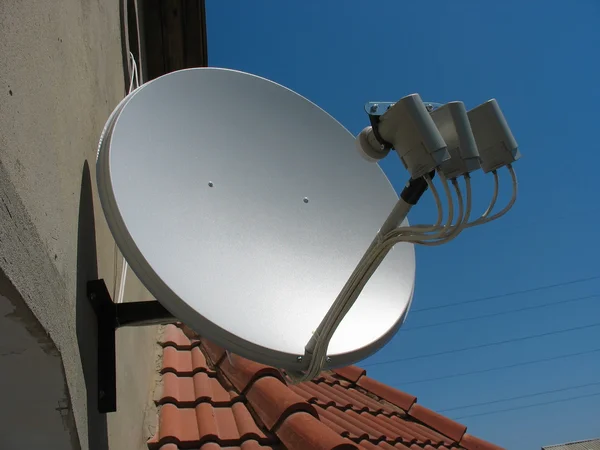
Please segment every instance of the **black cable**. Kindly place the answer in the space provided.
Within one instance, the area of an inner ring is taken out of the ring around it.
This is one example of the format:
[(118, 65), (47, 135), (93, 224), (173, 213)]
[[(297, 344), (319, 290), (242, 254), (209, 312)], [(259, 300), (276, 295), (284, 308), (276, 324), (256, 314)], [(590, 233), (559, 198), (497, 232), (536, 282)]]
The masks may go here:
[(453, 420), (459, 420), (473, 417), (482, 416), (500, 413), (530, 408), (552, 404), (564, 402), (571, 401), (578, 399), (594, 397), (600, 395), (600, 392), (597, 393), (575, 396), (562, 399), (543, 402), (511, 408), (507, 408), (499, 410), (485, 412), (466, 415), (455, 417), (454, 416)]
[(480, 319), (485, 319), (493, 317), (515, 313), (563, 304), (585, 300), (592, 298), (598, 298), (600, 295), (595, 294), (586, 296), (552, 302), (539, 305), (530, 306), (517, 309), (493, 313), (448, 321), (409, 327), (410, 328), (401, 328), (399, 332), (404, 332), (427, 328), (428, 328), (457, 323), (470, 321)]
[(452, 354), (467, 351), (501, 345), (533, 339), (576, 331), (600, 326), (600, 322), (592, 324), (586, 325), (548, 332), (503, 340), (489, 343), (480, 344), (472, 346), (426, 354), (419, 355), (391, 360), (366, 364), (362, 365), (364, 367), (382, 365), (415, 360), (424, 358), (440, 356), (448, 354)]
[(511, 401), (543, 395), (555, 393), (592, 386), (600, 385), (600, 380), (599, 382), (595, 382), (578, 385), (571, 386), (550, 390), (510, 397), (489, 401), (482, 402), (459, 406), (455, 407), (437, 410), (435, 411), (439, 413), (481, 406), (484, 406)]
[(567, 354), (527, 361), (489, 368), (452, 374), (437, 377), (415, 380), (411, 380), (406, 382), (402, 382), (402, 385), (406, 385), (423, 383), (461, 377), (466, 376), (485, 373), (530, 365), (553, 361), (600, 352), (600, 348), (596, 349)]
[(416, 313), (441, 309), (447, 308), (460, 305), (469, 304), (511, 296), (525, 293), (529, 293), (575, 284), (593, 280), (600, 278), (600, 275), (590, 277), (577, 279), (559, 283), (520, 290), (484, 297), (478, 298), (452, 303), (441, 305), (412, 309), (410, 313)]

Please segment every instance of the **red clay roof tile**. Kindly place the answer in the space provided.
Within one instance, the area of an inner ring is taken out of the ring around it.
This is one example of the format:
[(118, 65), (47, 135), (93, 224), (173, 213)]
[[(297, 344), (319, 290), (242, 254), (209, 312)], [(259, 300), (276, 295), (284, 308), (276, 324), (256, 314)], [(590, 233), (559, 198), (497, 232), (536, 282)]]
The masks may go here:
[(317, 417), (317, 412), (313, 406), (304, 401), (304, 399), (292, 391), (279, 379), (271, 376), (267, 376), (259, 379), (253, 383), (247, 394), (247, 398), (252, 407), (265, 425), (270, 430), (283, 421), (290, 415), (299, 411), (304, 411)]
[(180, 351), (173, 347), (165, 347), (163, 354), (163, 366), (162, 373), (172, 372), (192, 375), (192, 367), (191, 354), (187, 351)]
[(343, 368), (333, 369), (333, 372), (342, 377), (354, 383), (358, 381), (360, 377), (366, 375), (366, 370), (356, 366), (348, 366)]
[[(243, 445), (239, 446), (240, 450), (273, 450), (280, 449), (279, 445), (275, 446), (267, 445), (269, 446), (262, 445), (256, 441), (254, 440), (248, 440), (241, 444)], [(232, 447), (232, 449), (237, 449), (237, 447)], [(228, 449), (224, 449), (222, 450), (226, 450)]]
[(381, 442), (376, 445), (372, 443), (367, 441), (364, 441), (360, 443), (360, 447), (361, 449), (370, 450), (396, 450), (397, 448), (385, 442)]
[(189, 350), (193, 346), (199, 344), (199, 339), (190, 339), (184, 332), (180, 327), (174, 326), (169, 326), (165, 331), (162, 341), (162, 346), (173, 346), (180, 350)]
[(179, 410), (176, 405), (168, 404), (161, 407), (158, 434), (156, 437), (157, 443), (162, 443), (166, 441), (171, 442), (199, 442), (199, 433), (194, 409), (187, 409)]
[(193, 347), (190, 352), (192, 361), (192, 365), (194, 369), (194, 373), (201, 371), (210, 372), (214, 373), (214, 369), (210, 368), (206, 357), (199, 347)]
[[(290, 385), (289, 388), (294, 392), (304, 398), (307, 402), (319, 404), (324, 401), (319, 402), (318, 394), (316, 394), (314, 390), (310, 388), (310, 383), (302, 383), (297, 385)], [(330, 400), (330, 404), (334, 404), (334, 400)]]
[[(240, 446), (222, 446), (218, 443), (214, 442), (208, 442), (202, 445), (199, 450), (279, 450), (280, 446), (263, 445), (254, 440), (244, 441)], [(178, 450), (178, 446), (174, 446), (167, 449), (168, 450)], [(162, 446), (160, 450), (165, 450), (166, 446)]]
[(330, 405), (334, 405), (339, 408), (343, 409), (347, 409), (353, 406), (351, 399), (345, 398), (337, 393), (333, 388), (325, 383), (314, 383), (303, 383), (305, 389), (317, 396), (317, 402), (323, 406)]
[(282, 450), (380, 449), (385, 450), (501, 450), (499, 447), (465, 433), (466, 427), (416, 404), (416, 398), (367, 377), (364, 370), (354, 366), (322, 373), (311, 382), (288, 386), (279, 370), (233, 355), (226, 355), (223, 349), (205, 340), (200, 340), (184, 327), (171, 326), (164, 332), (163, 392), (157, 403), (161, 405), (158, 432), (148, 443), (151, 450), (177, 450), (187, 448), (205, 450)]
[[(319, 407), (316, 407), (317, 411), (319, 415), (319, 420), (322, 422), (338, 434), (344, 437), (348, 437), (349, 434), (345, 427), (338, 425), (335, 421), (336, 417), (331, 415), (325, 410)], [(355, 434), (362, 432), (358, 429), (355, 429)], [(364, 433), (364, 439), (368, 439), (368, 434)]]
[(317, 419), (309, 414), (304, 412), (299, 412), (285, 419), (277, 431), (277, 435), (288, 450), (355, 450), (358, 448), (352, 442), (342, 437)]
[(225, 356), (225, 349), (207, 340), (202, 338), (200, 341), (202, 347), (208, 358), (212, 361), (215, 366), (217, 366)]
[(367, 376), (363, 376), (359, 380), (357, 384), (361, 387), (370, 392), (403, 409), (403, 410), (408, 411), (417, 399), (416, 397), (405, 393), (384, 384)]
[(235, 445), (249, 439), (253, 439), (262, 442), (273, 440), (273, 436), (269, 437), (260, 429), (243, 403), (239, 402), (232, 407), (214, 407), (208, 403), (201, 403), (194, 408), (179, 408), (175, 405), (169, 404), (162, 406), (160, 413), (159, 430), (158, 434), (150, 444), (157, 444), (177, 442), (181, 448), (197, 447), (206, 442), (216, 442), (222, 445)]
[(192, 407), (201, 402), (208, 402), (215, 406), (227, 406), (238, 400), (240, 396), (237, 392), (225, 389), (218, 379), (210, 376), (204, 372), (197, 373), (192, 376), (179, 376), (174, 373), (167, 372), (163, 376), (163, 389), (162, 394), (157, 404), (174, 403), (181, 407)]
[(220, 369), (240, 393), (245, 393), (253, 382), (259, 378), (265, 376), (275, 377), (283, 382), (283, 377), (279, 371), (272, 367), (257, 363), (236, 355), (231, 355), (231, 358), (225, 358), (220, 365)]
[(461, 445), (467, 450), (502, 450), (502, 448), (491, 443), (478, 438), (467, 433), (466, 432), (461, 441)]
[(345, 412), (333, 407), (330, 407), (325, 410), (338, 418), (338, 424), (341, 425), (345, 423), (350, 433), (351, 429), (347, 426), (350, 425), (357, 429), (361, 430), (361, 435), (350, 435), (351, 438), (358, 439), (366, 432), (368, 435), (368, 439), (378, 441), (386, 438), (385, 433), (373, 426), (368, 422), (364, 420), (360, 415), (353, 411), (349, 410)]
[(466, 431), (466, 426), (452, 420), (418, 404), (414, 404), (408, 411), (409, 415), (445, 435), (453, 439), (457, 442), (460, 442)]
[(174, 373), (168, 372), (163, 374), (163, 387), (161, 396), (158, 402), (159, 404), (170, 403), (194, 403), (195, 399), (193, 380), (191, 377), (179, 377)]
[(214, 375), (216, 372), (208, 366), (206, 358), (199, 348), (195, 347), (190, 350), (179, 350), (171, 346), (166, 346), (163, 351), (163, 367), (161, 373), (172, 372), (182, 376), (190, 376), (194, 373), (201, 372), (206, 372)]
[[(399, 434), (407, 436), (412, 436), (415, 441), (420, 442), (441, 442), (447, 445), (452, 445), (452, 441), (450, 439), (443, 435), (418, 423), (392, 416), (389, 419), (393, 426), (395, 426)], [(410, 438), (406, 440), (410, 443)]]
[(225, 404), (229, 404), (240, 396), (234, 391), (226, 390), (216, 377), (211, 377), (207, 374), (202, 372), (194, 375), (193, 380), (195, 396), (195, 401), (207, 401), (216, 406), (225, 406)]
[(381, 403), (375, 401), (364, 394), (352, 388), (344, 388), (338, 385), (336, 385), (331, 387), (335, 392), (351, 401), (353, 405), (353, 409), (362, 411), (363, 410), (368, 410), (374, 413), (384, 412), (387, 414), (393, 414), (396, 412)]
[(337, 433), (344, 437), (348, 437), (355, 441), (360, 441), (364, 439), (369, 439), (370, 437), (369, 433), (361, 426), (357, 426), (354, 422), (347, 420), (344, 414), (339, 414), (338, 410), (334, 408), (328, 409), (317, 407), (317, 410), (322, 421), (326, 423), (334, 424), (336, 426), (331, 428), (336, 430)]
[(335, 377), (325, 372), (324, 372), (319, 375), (319, 376), (312, 380), (312, 381), (317, 382), (324, 382), (330, 385), (340, 384), (347, 383), (347, 381), (338, 377)]
[(398, 428), (388, 417), (382, 415), (376, 416), (365, 413), (361, 414), (363, 420), (371, 426), (381, 432), (385, 434), (385, 440), (389, 442), (393, 442), (397, 440), (404, 442), (411, 443), (417, 441), (420, 443), (427, 443), (432, 441), (424, 436), (415, 436), (415, 434), (409, 432), (405, 429)]

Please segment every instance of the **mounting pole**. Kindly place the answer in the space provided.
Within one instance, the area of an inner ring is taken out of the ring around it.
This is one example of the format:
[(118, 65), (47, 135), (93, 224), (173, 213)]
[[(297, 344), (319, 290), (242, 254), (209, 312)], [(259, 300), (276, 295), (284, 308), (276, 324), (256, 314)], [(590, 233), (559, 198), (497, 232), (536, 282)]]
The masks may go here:
[(87, 286), (87, 295), (95, 312), (97, 320), (98, 340), (98, 409), (100, 413), (116, 412), (116, 328), (128, 326), (141, 326), (173, 323), (179, 321), (156, 300), (115, 304), (112, 299), (103, 279), (88, 281)]

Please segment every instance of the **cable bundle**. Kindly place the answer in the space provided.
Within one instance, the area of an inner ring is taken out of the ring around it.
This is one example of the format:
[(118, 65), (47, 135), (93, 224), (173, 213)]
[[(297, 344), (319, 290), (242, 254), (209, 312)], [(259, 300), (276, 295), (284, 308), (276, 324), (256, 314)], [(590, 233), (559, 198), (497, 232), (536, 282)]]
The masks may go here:
[(506, 207), (490, 217), (497, 200), (499, 189), (499, 178), (497, 172), (493, 171), (495, 187), (491, 202), (485, 212), (476, 220), (469, 222), (472, 204), (471, 179), (468, 174), (464, 175), (466, 194), (466, 207), (458, 181), (454, 177), (451, 181), (457, 196), (458, 210), (457, 219), (454, 225), (454, 203), (448, 181), (442, 171), (437, 171), (445, 193), (448, 205), (447, 221), (442, 225), (443, 215), (442, 203), (438, 191), (428, 174), (424, 178), (434, 198), (438, 213), (437, 222), (432, 225), (417, 225), (406, 227), (397, 227), (386, 233), (379, 233), (353, 272), (327, 314), (325, 320), (314, 334), (306, 350), (306, 354), (311, 356), (307, 372), (291, 372), (287, 374), (291, 382), (296, 383), (311, 380), (319, 374), (327, 361), (327, 349), (333, 334), (360, 294), (368, 281), (388, 253), (397, 243), (404, 242), (428, 246), (441, 245), (454, 239), (466, 228), (484, 224), (500, 218), (510, 210), (516, 201), (518, 184), (516, 175), (512, 165), (507, 165), (512, 179), (512, 197)]

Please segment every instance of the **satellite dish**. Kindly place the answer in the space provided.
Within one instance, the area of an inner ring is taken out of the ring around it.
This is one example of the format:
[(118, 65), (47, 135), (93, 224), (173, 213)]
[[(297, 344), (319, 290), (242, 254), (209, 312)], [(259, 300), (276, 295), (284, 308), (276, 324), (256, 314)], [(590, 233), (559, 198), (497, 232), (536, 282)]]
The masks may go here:
[[(109, 118), (100, 142), (97, 169), (100, 198), (109, 227), (125, 259), (142, 282), (166, 309), (201, 335), (242, 356), (277, 367), (299, 370), (304, 348), (399, 198), (379, 166), (367, 163), (355, 149), (355, 137), (327, 113), (297, 93), (264, 78), (237, 71), (213, 68), (199, 68), (174, 72), (147, 83), (125, 98)], [(414, 249), (412, 243), (399, 243), (390, 251), (334, 334), (328, 346), (329, 367), (342, 366), (356, 362), (382, 347), (395, 333), (406, 316), (412, 298), (415, 273)]]

